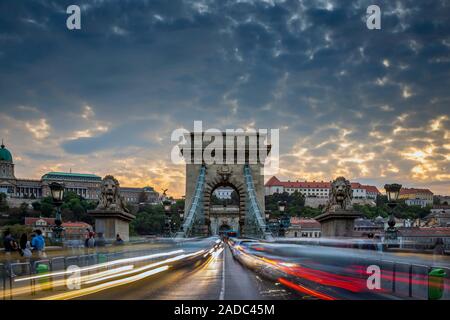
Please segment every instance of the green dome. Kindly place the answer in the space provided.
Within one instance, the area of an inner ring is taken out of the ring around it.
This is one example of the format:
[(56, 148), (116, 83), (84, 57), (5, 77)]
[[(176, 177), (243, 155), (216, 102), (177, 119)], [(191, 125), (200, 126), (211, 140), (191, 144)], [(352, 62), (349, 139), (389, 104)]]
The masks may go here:
[(5, 147), (2, 143), (0, 150), (0, 161), (5, 161), (10, 162), (12, 163), (13, 161), (12, 156), (9, 150), (5, 148)]

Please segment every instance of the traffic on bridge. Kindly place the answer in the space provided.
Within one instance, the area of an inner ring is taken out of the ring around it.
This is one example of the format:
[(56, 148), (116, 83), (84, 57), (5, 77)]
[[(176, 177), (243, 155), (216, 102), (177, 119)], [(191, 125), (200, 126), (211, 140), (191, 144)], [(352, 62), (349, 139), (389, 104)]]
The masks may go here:
[(149, 243), (131, 244), (119, 249), (88, 252), (62, 251), (56, 252), (43, 260), (3, 264), (7, 269), (2, 274), (2, 298), (8, 300), (24, 299), (53, 300), (86, 299), (165, 300), (275, 300), (310, 299), (314, 300), (405, 299), (427, 299), (439, 296), (444, 299), (450, 299), (449, 277), (440, 277), (438, 271), (448, 274), (450, 270), (450, 259), (446, 257), (435, 257), (431, 260), (428, 255), (381, 252), (374, 243), (363, 244), (352, 241), (318, 244), (268, 242), (254, 239), (209, 237), (204, 238), (176, 240), (156, 239)]

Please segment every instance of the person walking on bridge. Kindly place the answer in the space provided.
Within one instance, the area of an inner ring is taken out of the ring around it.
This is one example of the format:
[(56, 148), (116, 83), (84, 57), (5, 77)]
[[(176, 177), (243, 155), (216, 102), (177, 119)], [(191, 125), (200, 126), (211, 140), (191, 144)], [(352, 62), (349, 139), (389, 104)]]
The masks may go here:
[(42, 235), (42, 231), (38, 229), (38, 230), (35, 231), (36, 235), (32, 240), (31, 246), (37, 251), (38, 255), (39, 258), (46, 257), (45, 250), (45, 241), (43, 236)]

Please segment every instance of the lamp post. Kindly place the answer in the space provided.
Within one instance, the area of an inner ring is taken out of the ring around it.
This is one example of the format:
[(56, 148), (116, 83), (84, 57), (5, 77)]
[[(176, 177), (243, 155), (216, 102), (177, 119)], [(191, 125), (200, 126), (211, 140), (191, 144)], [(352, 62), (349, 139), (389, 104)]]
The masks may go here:
[(285, 201), (279, 201), (278, 204), (278, 208), (281, 213), (280, 221), (279, 236), (284, 237), (285, 235), (285, 225), (286, 217), (285, 210), (287, 205)]
[(53, 203), (56, 209), (55, 227), (53, 227), (54, 237), (57, 242), (60, 243), (62, 239), (61, 238), (62, 232), (64, 229), (62, 226), (61, 207), (63, 203), (64, 191), (64, 185), (56, 182), (52, 182), (49, 186), (51, 192)]
[(166, 199), (166, 200), (163, 201), (163, 205), (166, 216), (165, 220), (166, 234), (168, 236), (170, 236), (172, 228), (171, 209), (171, 201), (170, 201)]
[(387, 184), (384, 186), (388, 199), (387, 207), (389, 207), (389, 211), (390, 215), (388, 221), (388, 227), (385, 234), (387, 240), (397, 240), (398, 235), (398, 231), (395, 226), (396, 222), (394, 212), (398, 204), (398, 199), (399, 195), (402, 185), (398, 184)]
[(285, 210), (286, 206), (286, 202), (284, 201), (279, 201), (278, 204), (279, 211), (283, 214)]
[(265, 214), (266, 228), (266, 232), (270, 232), (271, 231), (269, 226), (270, 218), (271, 211), (269, 210), (265, 210)]
[(270, 219), (271, 210), (270, 212), (270, 210), (266, 210), (265, 213), (265, 217), (267, 223)]
[(180, 220), (180, 230), (183, 231), (184, 217), (184, 210), (182, 209), (178, 209), (178, 212)]

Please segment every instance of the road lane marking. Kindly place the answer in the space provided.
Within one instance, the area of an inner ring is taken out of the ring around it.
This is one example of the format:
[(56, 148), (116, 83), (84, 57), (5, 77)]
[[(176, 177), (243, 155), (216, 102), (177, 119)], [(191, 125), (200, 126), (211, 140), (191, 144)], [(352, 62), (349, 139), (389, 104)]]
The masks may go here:
[(223, 251), (223, 255), (222, 272), (222, 280), (221, 289), (220, 293), (219, 300), (224, 300), (225, 294), (225, 265), (226, 247)]

